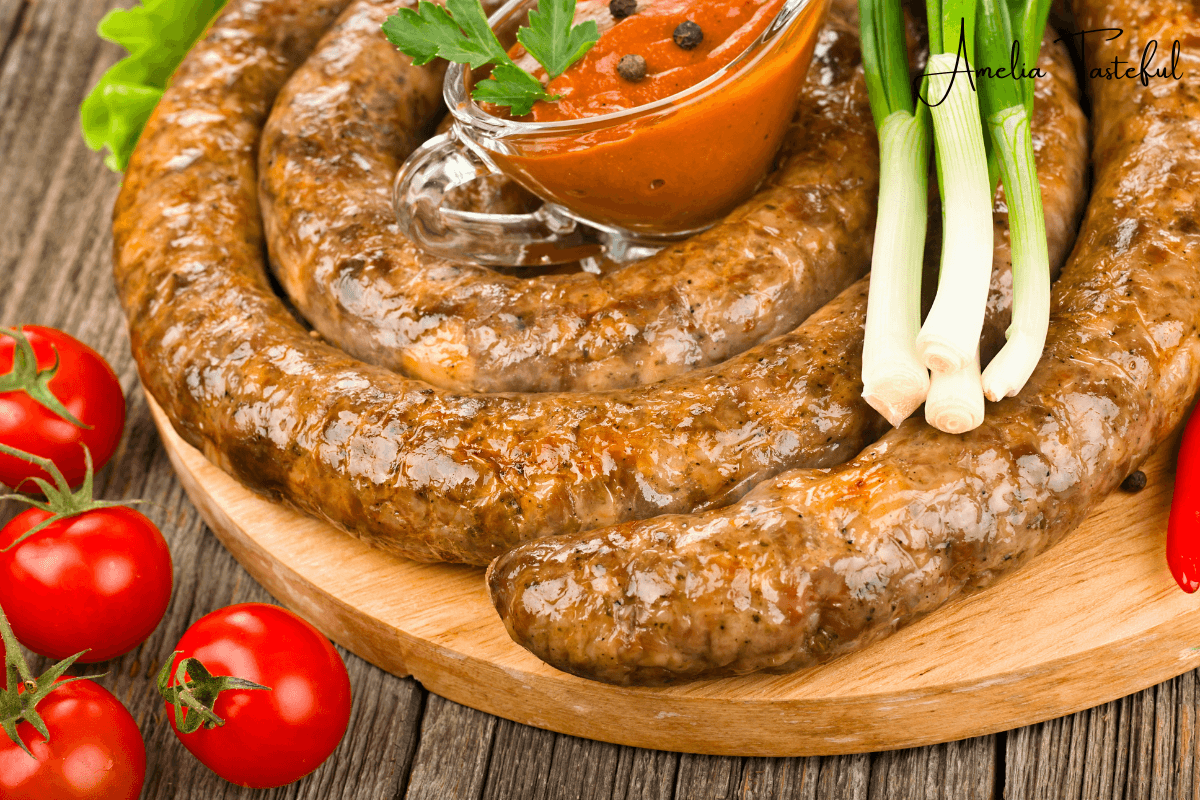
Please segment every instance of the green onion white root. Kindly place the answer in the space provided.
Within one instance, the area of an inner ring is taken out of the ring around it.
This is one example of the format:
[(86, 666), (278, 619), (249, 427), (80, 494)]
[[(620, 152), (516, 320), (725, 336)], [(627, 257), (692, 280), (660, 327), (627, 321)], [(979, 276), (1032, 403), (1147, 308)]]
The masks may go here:
[(929, 424), (941, 431), (954, 434), (961, 434), (979, 427), (984, 420), (985, 410), (984, 396), (981, 382), (979, 350), (965, 366), (955, 370), (933, 373), (925, 406), (926, 419)]

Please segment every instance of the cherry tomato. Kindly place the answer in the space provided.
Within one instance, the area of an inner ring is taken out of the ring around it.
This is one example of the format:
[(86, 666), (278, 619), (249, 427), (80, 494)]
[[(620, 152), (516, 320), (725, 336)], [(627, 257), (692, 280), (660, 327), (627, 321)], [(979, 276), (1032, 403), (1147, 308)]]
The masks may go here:
[[(105, 661), (130, 651), (148, 637), (161, 621), (169, 602), (172, 588), (172, 563), (168, 547), (157, 527), (139, 512), (120, 506), (89, 510), (78, 516), (57, 520), (5, 552), (0, 552), (0, 607), (4, 608), (17, 639), (33, 651), (58, 660), (87, 649), (79, 661), (86, 663)], [(21, 513), (0, 531), (0, 551), (51, 515), (36, 508)]]
[(199, 760), (223, 778), (235, 784), (259, 789), (288, 785), (316, 769), (331, 755), (346, 731), (350, 715), (351, 691), (346, 666), (328, 639), (307, 622), (285, 609), (265, 604), (238, 604), (214, 612), (193, 623), (175, 648), (180, 651), (171, 662), (171, 677), (182, 659), (195, 658), (214, 676), (234, 676), (265, 686), (271, 690), (227, 690), (220, 693), (211, 709), (225, 724), (219, 727), (203, 727), (192, 733), (181, 733), (176, 725), (175, 708), (168, 702), (167, 713), (178, 738)]
[[(100, 469), (113, 456), (121, 437), (125, 420), (125, 402), (118, 379), (110, 366), (97, 352), (67, 334), (51, 328), (29, 325), (21, 329), (32, 347), (38, 371), (54, 369), (56, 350), (59, 361), (57, 371), (45, 385), (72, 416), (92, 428), (82, 428), (56, 414), (26, 391), (18, 390), (0, 393), (0, 443), (53, 460), (71, 486), (79, 485), (85, 474), (85, 462), (82, 444), (89, 449), (96, 469)], [(42, 469), (14, 457), (0, 453), (0, 482), (15, 489), (29, 477), (50, 478)], [(0, 375), (13, 372), (15, 351), (22, 345), (10, 335), (0, 335)], [(33, 490), (32, 485), (22, 485), (21, 490)]]
[(17, 724), (17, 734), (33, 754), (32, 758), (0, 731), (0, 796), (7, 800), (136, 800), (143, 786), (146, 768), (145, 747), (136, 723), (124, 706), (107, 690), (90, 680), (78, 680), (60, 685), (36, 706), (50, 734), (47, 742), (27, 721)]

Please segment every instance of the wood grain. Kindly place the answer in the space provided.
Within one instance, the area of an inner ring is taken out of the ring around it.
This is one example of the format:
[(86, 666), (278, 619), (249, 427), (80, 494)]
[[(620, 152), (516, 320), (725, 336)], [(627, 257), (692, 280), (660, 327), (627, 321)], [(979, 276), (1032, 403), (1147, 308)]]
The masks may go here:
[(477, 798), (481, 795), (498, 722), (497, 718), (450, 702), (430, 694), (420, 734), (420, 742), (406, 800), (438, 800), (449, 797)]
[[(188, 625), (204, 613), (231, 602), (270, 599), (205, 528), (174, 477), (140, 393), (111, 279), (109, 212), (119, 182), (78, 139), (76, 112), (89, 86), (119, 55), (118, 47), (98, 44), (93, 30), (103, 12), (132, 0), (0, 0), (0, 323), (54, 324), (90, 343), (114, 365), (129, 398), (127, 434), (120, 450), (98, 481), (105, 498), (146, 498), (145, 510), (164, 530), (175, 558), (175, 596), (162, 625), (141, 649), (104, 665), (104, 683), (130, 707), (146, 738), (150, 771), (143, 798), (374, 800), (396, 797), (478, 800), (492, 771), (508, 769), (506, 761), (492, 759), (493, 745), (520, 729), (427, 693), (413, 680), (392, 677), (346, 654), (356, 701), (348, 739), (337, 756), (308, 779), (279, 792), (249, 792), (233, 788), (199, 766), (169, 733), (151, 691), (153, 672)], [(1197, 675), (1189, 673), (1153, 689), (1072, 716), (1004, 734), (932, 747), (873, 755), (777, 759), (707, 758), (709, 764), (727, 762), (733, 781), (722, 770), (689, 768), (677, 788), (682, 755), (623, 747), (594, 749), (562, 734), (547, 734), (554, 743), (546, 796), (569, 797), (579, 786), (567, 779), (574, 772), (593, 776), (584, 796), (620, 800), (690, 800), (690, 796), (822, 800), (929, 800), (955, 797), (1111, 799), (1142, 797), (1197, 798)], [(415, 745), (413, 767), (405, 776), (403, 753)], [(12, 504), (0, 507), (0, 521), (17, 512)], [(1164, 775), (1161, 786), (1137, 775)], [(375, 777), (385, 768), (395, 784)]]

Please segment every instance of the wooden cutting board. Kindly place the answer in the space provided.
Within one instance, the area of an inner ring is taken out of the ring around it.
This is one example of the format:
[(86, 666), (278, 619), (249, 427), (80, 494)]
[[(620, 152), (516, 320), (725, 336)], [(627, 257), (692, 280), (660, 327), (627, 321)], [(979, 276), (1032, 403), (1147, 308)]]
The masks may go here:
[(1069, 538), (992, 589), (949, 604), (883, 642), (819, 668), (788, 675), (762, 675), (653, 689), (613, 687), (564, 674), (540, 662), (510, 640), (486, 596), (482, 568), (414, 563), (384, 554), (325, 524), (251, 494), (178, 437), (152, 398), (149, 402), (172, 463), (186, 491), (218, 538), (266, 589), (346, 648), (395, 675), (414, 675), (428, 690), (464, 705), (530, 725), (577, 736), (640, 747), (722, 755), (789, 756), (864, 752), (924, 745), (1001, 731), (1072, 713), (1142, 690), (1200, 665), (1200, 597), (1179, 592), (1165, 566), (1163, 550), (1177, 440), (1165, 445), (1146, 467), (1150, 486), (1138, 494), (1115, 493)]

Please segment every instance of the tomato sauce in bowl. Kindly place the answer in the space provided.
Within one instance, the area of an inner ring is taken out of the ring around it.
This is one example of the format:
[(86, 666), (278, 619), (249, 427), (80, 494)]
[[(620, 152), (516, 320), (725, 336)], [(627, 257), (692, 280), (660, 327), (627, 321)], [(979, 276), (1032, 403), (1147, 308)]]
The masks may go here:
[[(528, 116), (511, 119), (468, 100), (473, 76), (468, 69), (448, 74), (446, 95), (462, 136), (506, 175), (582, 222), (652, 239), (689, 235), (709, 226), (750, 196), (768, 173), (793, 115), (829, 0), (640, 0), (637, 13), (615, 22), (604, 0), (579, 0), (575, 22), (594, 18), (602, 30), (600, 39), (584, 57), (548, 85), (548, 92), (562, 96), (557, 102), (538, 102)], [(503, 40), (508, 25), (509, 40), (532, 3), (510, 3), (492, 20)], [(631, 82), (617, 73), (617, 63), (628, 54), (644, 58), (645, 78)], [(675, 42), (675, 29), (686, 20), (699, 26), (704, 38), (688, 49)], [(545, 75), (518, 45), (510, 51), (518, 64), (544, 80)]]

